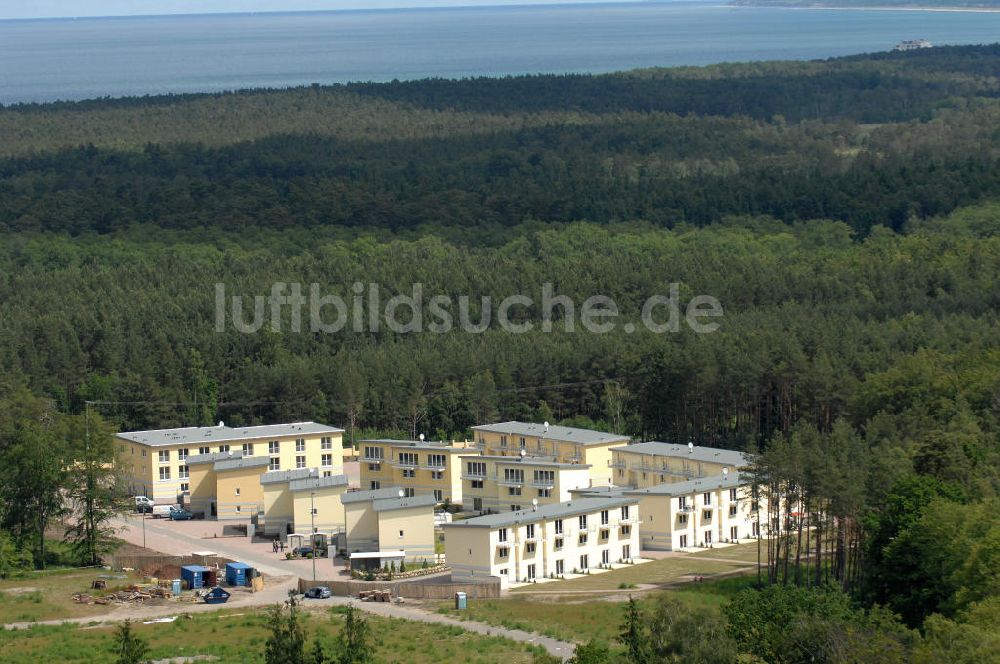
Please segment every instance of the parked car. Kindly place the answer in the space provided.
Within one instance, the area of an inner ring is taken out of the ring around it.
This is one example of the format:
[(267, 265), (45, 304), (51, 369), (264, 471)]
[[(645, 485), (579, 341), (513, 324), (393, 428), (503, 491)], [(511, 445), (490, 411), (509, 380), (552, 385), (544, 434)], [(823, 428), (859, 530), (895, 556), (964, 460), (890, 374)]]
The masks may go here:
[(151, 514), (153, 518), (169, 518), (171, 510), (176, 509), (181, 509), (181, 505), (176, 504), (172, 505), (155, 505), (152, 507)]
[(295, 556), (307, 558), (312, 557), (317, 554), (312, 546), (301, 546), (293, 549), (291, 553)]
[(149, 513), (153, 511), (154, 505), (154, 501), (146, 496), (134, 496), (135, 510), (138, 513)]
[(332, 594), (329, 588), (322, 586), (316, 586), (305, 591), (304, 595), (306, 598), (319, 599), (325, 599), (330, 598)]
[(169, 511), (168, 515), (170, 520), (189, 520), (193, 518), (193, 514), (185, 509), (174, 506)]

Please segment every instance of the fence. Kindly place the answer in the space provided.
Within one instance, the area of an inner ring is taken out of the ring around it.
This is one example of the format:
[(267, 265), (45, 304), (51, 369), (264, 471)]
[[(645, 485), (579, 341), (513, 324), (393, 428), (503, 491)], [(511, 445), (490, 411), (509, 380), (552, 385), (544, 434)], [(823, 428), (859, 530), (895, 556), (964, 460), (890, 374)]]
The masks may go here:
[(342, 596), (357, 597), (360, 592), (374, 590), (389, 590), (396, 596), (412, 599), (453, 599), (455, 592), (465, 592), (469, 599), (488, 599), (500, 597), (500, 580), (495, 579), (482, 583), (421, 583), (417, 581), (405, 582), (392, 581), (386, 582), (349, 581), (339, 580), (331, 581), (327, 580), (313, 581), (299, 578), (299, 590), (303, 591), (316, 585), (328, 587), (334, 595)]
[(203, 566), (224, 568), (227, 562), (235, 562), (231, 559), (215, 555), (207, 556), (188, 555), (184, 556), (156, 555), (112, 555), (104, 557), (105, 564), (115, 569), (130, 568), (138, 570), (145, 570), (168, 566), (205, 565)]

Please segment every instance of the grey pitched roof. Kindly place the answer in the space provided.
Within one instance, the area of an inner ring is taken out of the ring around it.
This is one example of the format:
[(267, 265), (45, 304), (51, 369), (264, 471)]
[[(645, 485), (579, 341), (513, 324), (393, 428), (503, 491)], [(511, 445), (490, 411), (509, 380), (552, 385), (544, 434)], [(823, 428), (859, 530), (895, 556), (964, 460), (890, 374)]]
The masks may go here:
[(218, 426), (198, 427), (189, 427), (117, 433), (119, 438), (153, 447), (159, 446), (183, 444), (198, 444), (300, 435), (314, 435), (344, 433), (343, 429), (314, 422), (303, 422), (230, 428), (220, 422)]
[(503, 464), (514, 465), (537, 466), (580, 469), (590, 468), (592, 464), (569, 463), (557, 462), (554, 457), (548, 456), (534, 456), (526, 455), (523, 459), (518, 456), (509, 456), (487, 455), (467, 454), (460, 457), (459, 459), (472, 461), (476, 460), (493, 461)]
[(384, 439), (370, 439), (358, 441), (360, 445), (370, 443), (388, 445), (399, 447), (410, 447), (435, 451), (441, 451), (453, 453), (467, 453), (473, 450), (473, 448), (461, 447), (455, 446), (443, 441), (432, 441)]
[(536, 437), (544, 439), (588, 445), (597, 445), (620, 441), (625, 443), (629, 440), (629, 436), (587, 429), (554, 425), (550, 425), (547, 430), (543, 424), (510, 421), (510, 422), (482, 425), (471, 427), (475, 431), (482, 431), (517, 436)]
[(687, 445), (652, 441), (632, 444), (621, 447), (611, 448), (613, 451), (690, 460), (701, 462), (710, 462), (730, 465), (734, 469), (750, 464), (749, 456), (742, 452), (731, 450), (696, 445), (689, 449)]
[(629, 496), (656, 495), (677, 496), (694, 494), (721, 488), (732, 488), (750, 483), (750, 478), (744, 473), (731, 471), (727, 476), (722, 474), (674, 483), (667, 483), (641, 489), (628, 489), (624, 493)]
[(332, 475), (325, 477), (315, 477), (293, 480), (289, 482), (289, 490), (293, 492), (308, 491), (325, 488), (341, 486), (346, 486), (349, 478), (345, 475)]
[(242, 457), (233, 457), (235, 458), (216, 461), (213, 465), (213, 470), (217, 472), (249, 468), (257, 468), (269, 466), (269, 461), (268, 457), (248, 456)]
[(295, 469), (270, 471), (263, 474), (260, 479), (261, 485), (289, 482), (304, 479), (316, 475), (318, 471), (314, 468), (299, 468)]
[(570, 495), (575, 498), (598, 497), (618, 497), (624, 495), (624, 492), (633, 487), (606, 486), (588, 487), (573, 489), (569, 490)]
[(381, 512), (420, 507), (432, 507), (438, 503), (432, 494), (419, 494), (414, 496), (402, 498), (397, 497), (393, 498), (374, 500), (372, 504), (375, 511)]
[(545, 505), (534, 509), (505, 512), (477, 517), (448, 524), (444, 524), (443, 528), (460, 527), (471, 527), (498, 528), (562, 518), (568, 518), (579, 515), (592, 513), (603, 510), (616, 508), (625, 505), (634, 505), (638, 503), (638, 497), (626, 496), (596, 498), (592, 497), (577, 498), (567, 502)]
[(380, 499), (397, 498), (401, 487), (387, 487), (382, 489), (359, 491), (349, 491), (341, 496), (341, 500), (345, 504), (376, 500)]

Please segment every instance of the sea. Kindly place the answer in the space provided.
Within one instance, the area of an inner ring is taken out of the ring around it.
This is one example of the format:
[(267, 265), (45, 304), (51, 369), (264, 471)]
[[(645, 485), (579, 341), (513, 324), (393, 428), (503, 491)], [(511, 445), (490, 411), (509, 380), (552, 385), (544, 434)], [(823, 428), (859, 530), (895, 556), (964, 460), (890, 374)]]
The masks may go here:
[(10, 104), (335, 83), (435, 77), (456, 78), (534, 73), (605, 72), (655, 66), (700, 65), (732, 61), (803, 60), (888, 50), (902, 40), (926, 39), (937, 45), (1000, 42), (1000, 13), (952, 12), (909, 10), (820, 9), (737, 7), (715, 2), (653, 2), (460, 8), (25, 20), (0, 20), (0, 104)]

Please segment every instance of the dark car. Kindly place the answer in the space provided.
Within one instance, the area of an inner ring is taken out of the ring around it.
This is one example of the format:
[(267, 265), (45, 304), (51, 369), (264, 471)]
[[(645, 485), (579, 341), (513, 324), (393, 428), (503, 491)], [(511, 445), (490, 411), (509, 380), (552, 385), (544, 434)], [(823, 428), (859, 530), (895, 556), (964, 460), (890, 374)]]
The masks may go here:
[(305, 598), (317, 599), (325, 599), (330, 598), (332, 594), (329, 588), (322, 586), (318, 586), (307, 589), (304, 593)]
[(193, 518), (193, 514), (190, 512), (181, 508), (171, 508), (168, 515), (170, 520), (189, 520)]
[(304, 558), (310, 558), (315, 557), (319, 558), (324, 557), (326, 553), (326, 549), (315, 549), (311, 546), (300, 546), (302, 547), (297, 547), (292, 550), (292, 555)]

